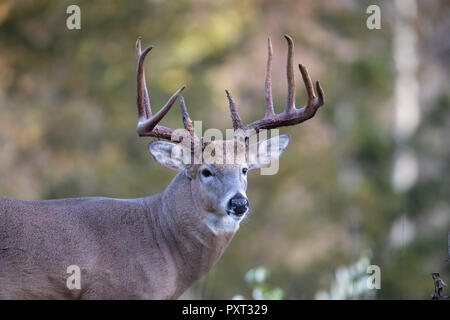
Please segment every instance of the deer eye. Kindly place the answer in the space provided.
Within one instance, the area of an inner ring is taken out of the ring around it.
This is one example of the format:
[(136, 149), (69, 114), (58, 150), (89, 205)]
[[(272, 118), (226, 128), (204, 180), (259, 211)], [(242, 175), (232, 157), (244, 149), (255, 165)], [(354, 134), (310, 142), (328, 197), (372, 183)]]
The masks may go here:
[(242, 171), (243, 174), (246, 175), (248, 171), (248, 168), (243, 168)]
[(201, 172), (202, 176), (204, 177), (208, 177), (212, 176), (212, 172), (208, 169), (203, 169)]

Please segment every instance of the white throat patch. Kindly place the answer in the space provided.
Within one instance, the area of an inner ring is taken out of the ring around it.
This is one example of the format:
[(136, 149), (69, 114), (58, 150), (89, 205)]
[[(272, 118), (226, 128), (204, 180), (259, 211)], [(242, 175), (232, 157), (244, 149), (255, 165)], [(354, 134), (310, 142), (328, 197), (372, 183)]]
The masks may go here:
[(236, 220), (231, 217), (227, 215), (223, 215), (213, 214), (211, 213), (206, 217), (205, 221), (208, 226), (214, 234), (218, 235), (222, 233), (236, 232), (237, 231), (239, 227), (240, 221)]

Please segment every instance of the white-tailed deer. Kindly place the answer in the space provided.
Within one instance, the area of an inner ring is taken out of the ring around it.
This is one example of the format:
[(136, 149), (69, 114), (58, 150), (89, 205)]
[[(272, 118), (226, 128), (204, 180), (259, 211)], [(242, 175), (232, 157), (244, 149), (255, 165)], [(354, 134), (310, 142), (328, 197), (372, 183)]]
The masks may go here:
[[(150, 143), (148, 149), (159, 164), (179, 172), (162, 193), (139, 199), (81, 198), (38, 201), (24, 201), (0, 198), (0, 299), (175, 299), (201, 277), (216, 263), (230, 242), (248, 211), (249, 205), (246, 195), (247, 170), (268, 166), (271, 160), (279, 157), (289, 142), (288, 135), (277, 136), (277, 148), (269, 153), (265, 152), (266, 147), (273, 144), (274, 138), (247, 146), (249, 134), (262, 130), (298, 124), (312, 117), (324, 102), (324, 94), (320, 84), (316, 81), (317, 97), (306, 68), (300, 64), (299, 68), (305, 84), (308, 97), (307, 106), (297, 109), (295, 105), (295, 87), (293, 57), (293, 40), (285, 35), (288, 43), (287, 68), (288, 94), (286, 109), (278, 115), (274, 112), (271, 87), (272, 49), (269, 38), (265, 83), (265, 117), (248, 125), (243, 125), (230, 95), (227, 91), (234, 130), (243, 132), (244, 140), (216, 141), (205, 141), (196, 137), (182, 96), (180, 102), (184, 127), (193, 139), (188, 147), (192, 150), (198, 147), (204, 150), (209, 146), (231, 146), (234, 153), (236, 145), (245, 144), (241, 156), (231, 163), (213, 163), (206, 160), (196, 163), (185, 162), (175, 150), (176, 143), (158, 140)], [(137, 80), (138, 134), (178, 142), (173, 136), (175, 130), (158, 124), (172, 106), (184, 88), (180, 88), (160, 111), (153, 115), (145, 82), (144, 61), (152, 46), (141, 51), (141, 42), (139, 38), (136, 45), (137, 57)], [(67, 287), (68, 267), (74, 265), (80, 268), (79, 288)]]

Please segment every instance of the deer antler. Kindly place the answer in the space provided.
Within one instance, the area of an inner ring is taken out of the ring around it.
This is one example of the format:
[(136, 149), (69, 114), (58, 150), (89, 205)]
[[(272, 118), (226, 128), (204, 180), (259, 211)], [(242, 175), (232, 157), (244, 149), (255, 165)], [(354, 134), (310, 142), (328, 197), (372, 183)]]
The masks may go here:
[[(316, 89), (318, 97), (315, 94), (310, 76), (305, 66), (301, 64), (298, 65), (305, 85), (308, 97), (306, 105), (299, 109), (295, 108), (295, 83), (293, 61), (294, 42), (290, 36), (284, 35), (288, 43), (287, 66), (287, 72), (288, 92), (287, 101), (285, 109), (282, 113), (276, 114), (273, 107), (271, 73), (272, 69), (272, 55), (273, 57), (272, 44), (270, 38), (268, 40), (268, 56), (266, 68), (264, 96), (265, 104), (265, 116), (261, 119), (244, 126), (236, 108), (235, 104), (229, 91), (226, 90), (234, 130), (242, 129), (246, 135), (264, 129), (268, 129), (299, 124), (313, 117), (320, 106), (324, 105), (324, 93), (319, 81), (316, 81)], [(137, 132), (141, 136), (148, 136), (180, 142), (178, 138), (174, 139), (173, 134), (175, 130), (158, 124), (170, 109), (185, 87), (184, 85), (178, 89), (161, 109), (154, 116), (152, 113), (149, 96), (147, 90), (144, 69), (144, 64), (145, 58), (152, 48), (152, 45), (141, 51), (141, 38), (139, 37), (136, 43), (137, 63), (137, 96), (138, 118)], [(193, 138), (194, 143), (202, 141), (195, 136), (193, 127), (183, 97), (180, 97), (180, 105), (184, 127)]]
[(288, 93), (286, 106), (284, 111), (278, 115), (274, 111), (272, 96), (272, 84), (271, 80), (272, 60), (273, 53), (271, 39), (268, 39), (268, 56), (266, 68), (264, 96), (265, 104), (265, 115), (263, 119), (255, 121), (245, 126), (243, 126), (235, 105), (228, 90), (225, 90), (229, 101), (230, 111), (234, 129), (242, 129), (246, 132), (252, 129), (257, 132), (263, 129), (270, 129), (285, 126), (295, 125), (303, 122), (313, 117), (320, 106), (324, 105), (324, 93), (319, 81), (316, 81), (316, 89), (319, 97), (315, 95), (312, 82), (308, 72), (305, 66), (301, 64), (298, 65), (305, 85), (308, 97), (307, 104), (298, 110), (295, 106), (295, 83), (293, 61), (293, 54), (294, 44), (291, 36), (284, 35), (288, 43), (287, 66), (287, 71)]
[[(136, 43), (137, 65), (137, 96), (138, 118), (137, 133), (138, 131), (139, 136), (148, 136), (170, 140), (174, 131), (173, 129), (158, 124), (171, 108), (178, 97), (185, 87), (185, 84), (177, 90), (160, 110), (156, 114), (152, 114), (151, 106), (146, 84), (144, 69), (144, 62), (147, 55), (153, 47), (151, 45), (142, 51), (141, 48), (141, 37), (139, 37)], [(182, 111), (184, 127), (191, 132), (191, 128), (186, 125), (191, 123), (183, 99), (181, 96), (180, 105)]]

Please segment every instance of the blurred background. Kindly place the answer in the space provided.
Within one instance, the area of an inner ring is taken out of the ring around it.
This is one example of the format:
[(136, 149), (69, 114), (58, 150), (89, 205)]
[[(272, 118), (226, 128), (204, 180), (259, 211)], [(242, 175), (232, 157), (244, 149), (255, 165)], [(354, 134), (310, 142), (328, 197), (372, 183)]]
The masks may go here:
[[(252, 212), (219, 262), (206, 277), (194, 285), (183, 297), (198, 299), (258, 298), (266, 292), (275, 298), (296, 299), (428, 299), (433, 289), (432, 272), (440, 272), (443, 281), (450, 282), (450, 264), (447, 251), (447, 236), (450, 229), (450, 124), (449, 94), (450, 46), (450, 4), (444, 0), (355, 1), (242, 0), (126, 1), (28, 1), (2, 0), (0, 4), (0, 196), (30, 200), (68, 197), (101, 196), (125, 198), (140, 197), (161, 192), (176, 173), (158, 166), (147, 153), (146, 146), (151, 138), (138, 138), (135, 129), (137, 124), (135, 71), (136, 67), (135, 42), (138, 36), (143, 36), (143, 46), (155, 45), (146, 64), (147, 78), (153, 108), (158, 110), (181, 84), (187, 85), (184, 95), (192, 119), (203, 120), (203, 128), (231, 128), (224, 88), (230, 89), (246, 124), (263, 116), (263, 90), (267, 37), (272, 37), (274, 49), (273, 84), (276, 110), (283, 110), (286, 98), (285, 59), (287, 46), (282, 34), (289, 33), (295, 40), (295, 59), (308, 67), (313, 80), (320, 79), (326, 95), (326, 103), (313, 119), (301, 125), (279, 130), (292, 136), (291, 143), (281, 159), (279, 174), (261, 177), (257, 171), (250, 174), (248, 195), (252, 206)], [(366, 290), (367, 265), (378, 265), (381, 271), (381, 290)], [(81, 7), (81, 30), (68, 30), (66, 9), (72, 3)], [(381, 7), (381, 30), (368, 30), (366, 8), (372, 4)], [(176, 106), (163, 121), (166, 126), (181, 127), (181, 115)], [(297, 69), (297, 106), (306, 102), (304, 87)]]

